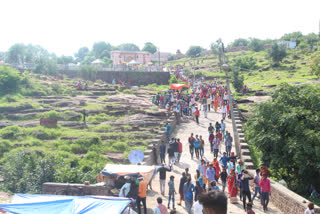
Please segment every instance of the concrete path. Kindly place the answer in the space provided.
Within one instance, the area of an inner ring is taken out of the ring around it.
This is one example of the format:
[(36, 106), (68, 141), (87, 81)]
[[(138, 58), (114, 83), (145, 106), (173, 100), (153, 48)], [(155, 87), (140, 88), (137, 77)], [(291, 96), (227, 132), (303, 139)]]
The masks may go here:
[[(183, 144), (183, 151), (181, 159), (179, 164), (173, 166), (173, 171), (167, 173), (166, 188), (166, 192), (164, 197), (160, 195), (159, 175), (157, 174), (152, 183), (153, 190), (148, 190), (147, 195), (147, 201), (148, 213), (153, 213), (153, 208), (157, 205), (156, 198), (161, 196), (163, 199), (163, 204), (167, 206), (168, 198), (168, 187), (167, 183), (171, 175), (175, 175), (175, 185), (177, 193), (178, 193), (179, 184), (181, 175), (185, 168), (189, 168), (191, 174), (193, 184), (195, 184), (194, 177), (195, 173), (200, 161), (194, 158), (192, 161), (189, 151), (188, 144), (188, 138), (191, 133), (202, 135), (202, 137), (205, 141), (205, 146), (204, 159), (205, 159), (211, 162), (213, 159), (213, 155), (210, 151), (210, 145), (208, 142), (208, 138), (209, 134), (207, 130), (210, 122), (214, 125), (216, 121), (221, 121), (222, 115), (220, 111), (216, 113), (212, 111), (208, 113), (208, 118), (204, 118), (203, 111), (201, 111), (200, 119), (200, 123), (199, 125), (191, 119), (186, 121), (177, 126), (176, 130), (172, 133), (171, 137), (179, 138)], [(245, 213), (242, 207), (242, 202), (239, 201), (239, 204), (234, 204), (228, 203), (228, 213)], [(177, 213), (187, 213), (184, 207), (185, 207), (183, 202), (182, 206), (177, 205), (180, 198), (179, 194), (176, 194), (175, 199), (175, 205)], [(258, 214), (260, 213), (264, 213), (261, 207), (257, 198), (256, 198), (254, 202), (253, 210)], [(227, 119), (226, 121), (226, 130), (232, 133), (232, 125), (231, 120)], [(266, 213), (281, 213), (271, 204), (269, 204), (269, 211)], [(225, 151), (224, 143), (223, 142), (219, 151)], [(220, 190), (221, 188), (221, 181), (219, 181)], [(168, 159), (166, 156), (166, 161), (168, 164)], [(234, 146), (232, 147), (233, 151), (234, 151)], [(222, 155), (220, 152), (219, 157)]]

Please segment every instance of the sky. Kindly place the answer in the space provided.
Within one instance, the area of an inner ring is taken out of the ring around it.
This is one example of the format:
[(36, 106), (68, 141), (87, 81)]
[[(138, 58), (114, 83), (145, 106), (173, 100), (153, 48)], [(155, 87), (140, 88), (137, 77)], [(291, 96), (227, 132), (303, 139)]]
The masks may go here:
[(312, 32), (319, 33), (320, 7), (320, 0), (219, 0), (98, 0), (1, 0), (0, 7), (0, 20), (1, 25), (0, 36), (0, 51), (7, 51), (10, 46), (17, 43), (40, 45), (49, 51), (61, 55), (72, 55), (81, 47), (85, 46), (91, 49), (94, 42), (103, 41), (108, 42), (113, 45), (118, 45), (122, 43), (135, 43), (142, 49), (145, 42), (152, 42), (163, 52), (175, 53), (178, 48), (185, 53), (191, 45), (199, 45), (209, 50), (210, 44), (220, 38), (227, 44), (238, 38), (245, 38), (254, 37), (262, 39), (279, 39), (283, 34), (298, 31), (307, 34)]

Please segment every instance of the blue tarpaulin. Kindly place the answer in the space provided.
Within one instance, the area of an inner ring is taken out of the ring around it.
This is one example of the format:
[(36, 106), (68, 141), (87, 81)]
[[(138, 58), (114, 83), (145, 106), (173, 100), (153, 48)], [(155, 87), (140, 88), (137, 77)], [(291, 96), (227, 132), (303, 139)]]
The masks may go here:
[(59, 214), (91, 214), (104, 213), (121, 214), (127, 207), (131, 201), (130, 199), (122, 198), (100, 198), (92, 197), (70, 196), (48, 195), (26, 194), (15, 194), (11, 204), (0, 205), (0, 209), (7, 212), (18, 214)]

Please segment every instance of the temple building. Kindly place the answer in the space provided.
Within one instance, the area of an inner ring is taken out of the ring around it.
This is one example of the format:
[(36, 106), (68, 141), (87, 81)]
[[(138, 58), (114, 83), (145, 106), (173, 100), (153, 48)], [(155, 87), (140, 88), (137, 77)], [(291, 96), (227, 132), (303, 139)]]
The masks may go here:
[(117, 50), (115, 51), (111, 51), (111, 59), (113, 60), (113, 64), (116, 65), (124, 63), (128, 63), (132, 61), (133, 60), (141, 64), (149, 64), (147, 63), (151, 62), (151, 58), (152, 54), (148, 52), (140, 51), (121, 51)]

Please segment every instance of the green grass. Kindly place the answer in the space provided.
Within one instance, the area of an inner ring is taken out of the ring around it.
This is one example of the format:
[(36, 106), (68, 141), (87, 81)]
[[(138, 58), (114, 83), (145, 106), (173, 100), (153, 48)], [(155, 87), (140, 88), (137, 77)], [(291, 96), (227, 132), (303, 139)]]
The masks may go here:
[(170, 87), (169, 85), (158, 85), (155, 83), (151, 84), (143, 86), (142, 87), (142, 88), (155, 90), (156, 91), (165, 91), (167, 92)]

